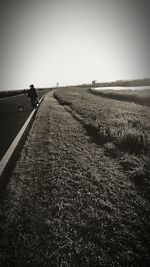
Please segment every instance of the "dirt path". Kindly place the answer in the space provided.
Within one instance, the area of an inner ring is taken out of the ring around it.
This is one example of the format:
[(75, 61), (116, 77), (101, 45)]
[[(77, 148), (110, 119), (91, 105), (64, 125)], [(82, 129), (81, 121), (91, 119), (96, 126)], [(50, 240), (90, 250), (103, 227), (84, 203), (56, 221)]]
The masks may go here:
[(16, 165), (6, 191), (6, 197), (1, 206), (1, 222), (0, 227), (3, 234), (0, 243), (1, 247), (0, 258), (1, 266), (22, 266), (115, 266), (123, 264), (138, 262), (149, 262), (149, 251), (146, 245), (149, 239), (149, 234), (141, 237), (142, 226), (146, 216), (149, 216), (149, 203), (143, 203), (143, 200), (137, 194), (134, 187), (122, 171), (120, 165), (114, 160), (105, 155), (102, 148), (94, 143), (86, 133), (80, 123), (74, 119), (70, 113), (53, 98), (53, 91), (46, 96), (37, 113), (36, 118), (30, 131), (19, 160)]

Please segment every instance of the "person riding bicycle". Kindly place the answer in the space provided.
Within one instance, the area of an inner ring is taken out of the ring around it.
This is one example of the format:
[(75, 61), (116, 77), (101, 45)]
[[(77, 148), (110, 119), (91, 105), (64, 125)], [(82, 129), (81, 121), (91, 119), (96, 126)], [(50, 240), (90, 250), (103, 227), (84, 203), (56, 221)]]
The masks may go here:
[(39, 105), (38, 94), (33, 84), (32, 84), (29, 86), (30, 88), (27, 93), (28, 94), (28, 98), (29, 96), (31, 100), (31, 104), (32, 108), (36, 108), (37, 106), (38, 103)]

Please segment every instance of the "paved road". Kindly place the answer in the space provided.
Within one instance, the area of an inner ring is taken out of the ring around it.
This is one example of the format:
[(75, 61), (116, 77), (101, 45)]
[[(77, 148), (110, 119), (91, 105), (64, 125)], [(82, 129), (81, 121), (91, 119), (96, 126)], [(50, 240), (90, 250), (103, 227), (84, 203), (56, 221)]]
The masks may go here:
[[(28, 117), (32, 110), (31, 107), (29, 98), (27, 98), (27, 95), (19, 95), (11, 97), (10, 97), (3, 99), (0, 100), (0, 161), (19, 131)], [(24, 104), (24, 111), (18, 111), (17, 104), (20, 103)], [(43, 92), (39, 92), (39, 99), (45, 92), (44, 90)]]

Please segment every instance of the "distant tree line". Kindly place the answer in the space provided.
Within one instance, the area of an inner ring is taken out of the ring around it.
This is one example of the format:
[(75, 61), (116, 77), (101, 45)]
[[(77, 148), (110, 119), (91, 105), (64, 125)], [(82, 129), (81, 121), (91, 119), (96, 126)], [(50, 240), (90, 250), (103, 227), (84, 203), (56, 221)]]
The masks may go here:
[(0, 100), (2, 98), (9, 97), (17, 95), (23, 94), (27, 93), (26, 92), (25, 88), (24, 90), (14, 90), (4, 91), (0, 91)]
[(95, 83), (95, 87), (101, 87), (116, 86), (150, 86), (150, 78), (145, 78), (147, 79), (143, 79), (129, 80), (119, 80), (111, 82)]

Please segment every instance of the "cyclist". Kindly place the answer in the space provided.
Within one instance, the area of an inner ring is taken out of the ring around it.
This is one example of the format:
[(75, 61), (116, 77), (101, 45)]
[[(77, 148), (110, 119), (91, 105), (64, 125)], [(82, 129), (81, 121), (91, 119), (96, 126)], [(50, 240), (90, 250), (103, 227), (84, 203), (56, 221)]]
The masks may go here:
[(32, 84), (29, 86), (30, 88), (27, 93), (28, 94), (28, 98), (29, 96), (31, 100), (31, 104), (32, 108), (37, 108), (37, 104), (39, 104), (38, 95), (38, 94), (33, 84)]

